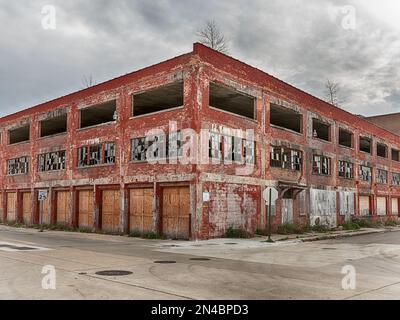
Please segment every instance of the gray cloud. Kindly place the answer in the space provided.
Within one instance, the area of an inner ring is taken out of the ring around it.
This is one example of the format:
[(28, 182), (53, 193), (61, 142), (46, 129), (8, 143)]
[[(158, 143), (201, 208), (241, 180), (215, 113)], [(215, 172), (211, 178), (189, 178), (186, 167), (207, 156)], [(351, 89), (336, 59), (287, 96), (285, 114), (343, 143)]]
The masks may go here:
[[(92, 74), (97, 83), (189, 51), (196, 38), (196, 31), (207, 19), (214, 18), (223, 30), (230, 42), (230, 54), (319, 97), (324, 97), (324, 84), (327, 78), (340, 82), (346, 102), (343, 107), (352, 112), (366, 115), (378, 113), (400, 111), (400, 66), (400, 46), (399, 29), (381, 19), (359, 1), (331, 1), (303, 0), (281, 1), (273, 0), (235, 1), (221, 0), (217, 1), (183, 0), (135, 1), (122, 0), (118, 1), (77, 1), (12, 1), (0, 0), (0, 116), (7, 114), (82, 88), (82, 76)], [(54, 4), (57, 10), (57, 30), (47, 31), (41, 28), (41, 7), (46, 4)], [(341, 24), (343, 13), (338, 9), (345, 5), (353, 5), (356, 10), (357, 25), (355, 30), (344, 30)]]

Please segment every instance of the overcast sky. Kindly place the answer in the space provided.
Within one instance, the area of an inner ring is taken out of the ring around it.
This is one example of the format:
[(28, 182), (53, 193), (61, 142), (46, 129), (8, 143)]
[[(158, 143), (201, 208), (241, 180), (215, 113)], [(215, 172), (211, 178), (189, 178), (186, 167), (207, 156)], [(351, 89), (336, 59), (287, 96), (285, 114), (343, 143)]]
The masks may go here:
[[(318, 97), (324, 98), (324, 84), (328, 78), (340, 83), (342, 96), (346, 99), (343, 108), (356, 114), (371, 115), (381, 113), (400, 112), (400, 0), (325, 1), (317, 0), (261, 0), (243, 1), (227, 0), (192, 0), (188, 1), (150, 0), (91, 0), (45, 1), (23, 0), (14, 1), (0, 0), (0, 117), (83, 88), (83, 78), (91, 76), (98, 83), (184, 53), (192, 51), (192, 43), (197, 41), (196, 32), (208, 19), (214, 19), (229, 40), (229, 54)], [(42, 19), (46, 16), (41, 13), (43, 5), (53, 5), (56, 10), (56, 30), (45, 30), (42, 26)]]

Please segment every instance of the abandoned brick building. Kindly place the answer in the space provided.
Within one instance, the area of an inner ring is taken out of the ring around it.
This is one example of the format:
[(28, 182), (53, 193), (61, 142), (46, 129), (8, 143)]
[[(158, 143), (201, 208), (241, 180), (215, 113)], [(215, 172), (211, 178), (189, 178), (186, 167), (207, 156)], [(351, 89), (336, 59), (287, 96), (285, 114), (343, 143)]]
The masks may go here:
[[(400, 137), (362, 118), (335, 107), (244, 63), (196, 43), (192, 52), (5, 117), (0, 119), (0, 165), (1, 216), (4, 221), (17, 221), (29, 224), (63, 224), (113, 232), (158, 232), (173, 238), (202, 239), (222, 236), (228, 228), (243, 228), (252, 233), (267, 226), (267, 209), (261, 193), (268, 186), (275, 186), (279, 192), (279, 198), (271, 208), (274, 226), (284, 223), (338, 225), (353, 215), (379, 219), (397, 219), (399, 212), (400, 186)], [(202, 161), (179, 161), (192, 153), (201, 155)], [(151, 163), (148, 150), (158, 159), (163, 163)], [(163, 148), (151, 148), (157, 140)]]

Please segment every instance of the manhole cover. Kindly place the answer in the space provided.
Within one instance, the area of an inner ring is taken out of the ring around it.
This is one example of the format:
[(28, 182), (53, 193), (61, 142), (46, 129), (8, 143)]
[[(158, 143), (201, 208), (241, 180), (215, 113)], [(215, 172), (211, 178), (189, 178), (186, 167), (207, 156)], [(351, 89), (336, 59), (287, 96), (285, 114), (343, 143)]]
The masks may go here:
[(109, 276), (123, 276), (132, 274), (133, 273), (129, 271), (119, 270), (108, 270), (104, 271), (99, 271), (95, 273), (96, 275)]
[(211, 259), (207, 258), (190, 258), (190, 260), (197, 261), (208, 261)]
[(233, 243), (227, 242), (229, 243), (225, 243), (223, 244), (230, 245), (236, 245), (238, 243)]
[(168, 260), (163, 260), (159, 261), (154, 261), (154, 263), (163, 264), (171, 264), (176, 263), (176, 261)]

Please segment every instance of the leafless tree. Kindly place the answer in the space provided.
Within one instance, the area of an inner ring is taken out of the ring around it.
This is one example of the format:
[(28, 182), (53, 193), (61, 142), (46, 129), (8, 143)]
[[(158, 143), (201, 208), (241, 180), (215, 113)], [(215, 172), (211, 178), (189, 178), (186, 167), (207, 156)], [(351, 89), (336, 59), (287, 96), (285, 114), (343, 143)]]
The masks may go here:
[(88, 88), (94, 86), (96, 84), (92, 75), (91, 73), (89, 76), (84, 75), (82, 80), (82, 84), (83, 88)]
[(206, 22), (204, 27), (197, 31), (197, 35), (199, 38), (199, 42), (215, 50), (219, 51), (223, 53), (228, 53), (228, 42), (227, 40), (221, 31), (217, 23), (213, 19)]
[(328, 79), (325, 84), (325, 87), (326, 101), (335, 106), (339, 107), (345, 100), (341, 95), (340, 84), (337, 82)]

